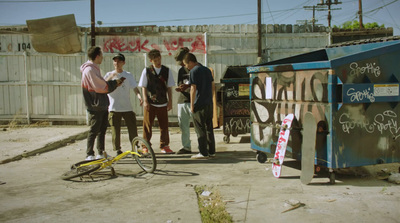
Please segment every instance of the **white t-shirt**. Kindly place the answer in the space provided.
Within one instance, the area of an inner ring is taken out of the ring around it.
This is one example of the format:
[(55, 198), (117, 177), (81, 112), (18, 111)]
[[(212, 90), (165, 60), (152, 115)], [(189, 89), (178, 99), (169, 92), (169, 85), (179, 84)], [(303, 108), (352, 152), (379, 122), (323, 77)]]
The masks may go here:
[[(110, 102), (109, 111), (122, 112), (124, 112), (133, 111), (133, 110), (130, 98), (130, 90), (135, 88), (137, 87), (137, 83), (135, 79), (131, 73), (126, 71), (121, 72), (123, 73), (118, 73), (112, 80), (119, 79), (122, 77), (126, 78), (123, 83), (112, 92), (108, 94), (109, 100)], [(108, 79), (106, 78), (111, 75), (115, 71), (109, 71), (104, 77), (104, 79)]]
[[(142, 72), (141, 77), (139, 81), (139, 87), (146, 87), (147, 89), (148, 82), (146, 72), (147, 69), (145, 67)], [(169, 69), (168, 79), (167, 82), (167, 88), (175, 86), (175, 83), (171, 69)], [(161, 67), (159, 68), (154, 67), (155, 72), (158, 74), (160, 73), (161, 69)], [(167, 106), (167, 103), (161, 105), (151, 104), (152, 105), (156, 107), (162, 107)], [(142, 96), (146, 97), (148, 96), (144, 95)], [(168, 100), (170, 100), (169, 97)]]

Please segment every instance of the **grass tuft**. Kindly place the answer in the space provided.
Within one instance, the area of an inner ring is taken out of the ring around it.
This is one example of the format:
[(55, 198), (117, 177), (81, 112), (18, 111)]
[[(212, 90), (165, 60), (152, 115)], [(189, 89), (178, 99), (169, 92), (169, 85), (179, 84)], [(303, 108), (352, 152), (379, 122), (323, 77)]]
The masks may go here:
[[(223, 223), (231, 223), (233, 222), (232, 218), (226, 210), (225, 205), (219, 192), (217, 188), (213, 186), (209, 186), (203, 185), (205, 186), (195, 186), (194, 188), (197, 195), (200, 212), (203, 223), (216, 223), (214, 222)], [(203, 192), (209, 193), (209, 195), (202, 195)]]

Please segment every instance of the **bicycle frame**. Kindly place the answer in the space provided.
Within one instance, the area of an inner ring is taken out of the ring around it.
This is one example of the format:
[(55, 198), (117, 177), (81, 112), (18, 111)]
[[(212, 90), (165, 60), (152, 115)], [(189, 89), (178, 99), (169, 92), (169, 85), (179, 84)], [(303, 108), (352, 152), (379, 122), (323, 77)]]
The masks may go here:
[[(99, 164), (102, 166), (97, 170), (100, 170), (112, 165), (113, 163), (118, 161), (129, 154), (134, 155), (141, 157), (141, 155), (135, 152), (127, 150), (127, 151), (124, 152), (120, 154), (113, 158), (104, 158), (96, 160), (86, 163), (82, 164), (75, 168), (77, 168), (93, 165)], [(104, 156), (107, 156), (106, 152), (104, 152)]]

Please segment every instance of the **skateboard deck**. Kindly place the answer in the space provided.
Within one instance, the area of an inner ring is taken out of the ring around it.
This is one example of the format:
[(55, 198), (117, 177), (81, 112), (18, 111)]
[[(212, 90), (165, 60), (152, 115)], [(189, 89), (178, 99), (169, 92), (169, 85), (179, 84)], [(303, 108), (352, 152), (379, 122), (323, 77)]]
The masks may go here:
[(303, 126), (303, 140), (301, 150), (301, 174), (300, 179), (302, 184), (309, 184), (311, 181), (314, 175), (315, 154), (316, 138), (316, 131), (317, 127), (315, 118), (311, 112), (307, 112), (304, 119)]
[(291, 125), (294, 118), (294, 114), (288, 114), (284, 119), (280, 128), (280, 130), (276, 148), (274, 156), (274, 161), (272, 164), (272, 172), (274, 176), (274, 177), (279, 178), (281, 174), (281, 170), (285, 155), (287, 145), (289, 138)]

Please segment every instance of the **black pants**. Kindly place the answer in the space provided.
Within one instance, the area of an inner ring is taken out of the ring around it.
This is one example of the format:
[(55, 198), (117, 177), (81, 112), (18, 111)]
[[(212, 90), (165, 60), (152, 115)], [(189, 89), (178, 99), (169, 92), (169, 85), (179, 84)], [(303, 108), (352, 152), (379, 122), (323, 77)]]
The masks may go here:
[(88, 111), (89, 115), (89, 120), (90, 128), (87, 139), (87, 156), (92, 155), (94, 155), (94, 142), (97, 136), (97, 149), (99, 154), (102, 154), (105, 149), (105, 136), (108, 125), (108, 112), (107, 110), (105, 111)]
[(194, 127), (197, 134), (199, 151), (203, 156), (207, 156), (210, 154), (215, 154), (215, 141), (213, 129), (213, 124), (212, 120), (213, 116), (213, 105), (211, 104), (200, 108), (196, 108), (194, 113), (192, 115)]

